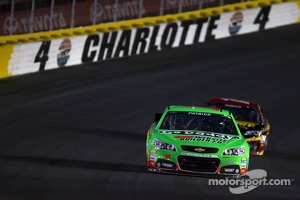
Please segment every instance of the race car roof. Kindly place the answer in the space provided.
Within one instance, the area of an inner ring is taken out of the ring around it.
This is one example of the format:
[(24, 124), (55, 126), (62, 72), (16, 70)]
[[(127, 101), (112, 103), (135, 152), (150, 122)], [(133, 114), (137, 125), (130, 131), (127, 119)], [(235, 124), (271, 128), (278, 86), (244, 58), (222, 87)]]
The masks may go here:
[(224, 104), (240, 106), (244, 107), (248, 107), (258, 109), (260, 110), (260, 108), (259, 104), (247, 101), (235, 99), (229, 98), (211, 98), (210, 100), (209, 98), (208, 104), (211, 103), (215, 103)]
[(226, 110), (224, 110), (217, 108), (202, 107), (198, 106), (191, 106), (175, 105), (171, 105), (173, 106), (168, 106), (167, 109), (169, 111), (182, 111), (199, 112), (204, 112), (218, 114), (226, 115), (230, 115), (230, 112)]

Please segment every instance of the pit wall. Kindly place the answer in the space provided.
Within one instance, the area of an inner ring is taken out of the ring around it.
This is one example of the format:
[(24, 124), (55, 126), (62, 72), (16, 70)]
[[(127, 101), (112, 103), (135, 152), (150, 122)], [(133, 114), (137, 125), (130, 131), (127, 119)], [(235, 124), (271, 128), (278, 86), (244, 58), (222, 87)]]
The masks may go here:
[(300, 0), (266, 0), (262, 1), (254, 1), (195, 11), (171, 15), (116, 22), (78, 28), (30, 34), (0, 37), (0, 78), (2, 78), (58, 68), (68, 67), (76, 65), (80, 65), (89, 62), (95, 62), (127, 56), (135, 55), (193, 44), (206, 42), (239, 35), (256, 32), (300, 22)]

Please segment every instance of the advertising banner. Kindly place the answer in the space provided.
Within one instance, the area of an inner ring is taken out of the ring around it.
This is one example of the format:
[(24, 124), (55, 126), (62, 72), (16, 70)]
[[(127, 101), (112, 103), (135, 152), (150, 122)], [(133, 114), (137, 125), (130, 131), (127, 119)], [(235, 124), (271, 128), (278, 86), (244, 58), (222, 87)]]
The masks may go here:
[(91, 62), (96, 62), (104, 60), (147, 53), (151, 51), (159, 51), (165, 49), (217, 40), (223, 38), (255, 32), (295, 23), (299, 23), (299, 8), (297, 3), (284, 3), (252, 9), (232, 12), (191, 20), (160, 24), (160, 25), (109, 32), (80, 36), (50, 40), (46, 41), (15, 45), (8, 66), (8, 71), (9, 75), (15, 75), (35, 72), (57, 68), (61, 68)]

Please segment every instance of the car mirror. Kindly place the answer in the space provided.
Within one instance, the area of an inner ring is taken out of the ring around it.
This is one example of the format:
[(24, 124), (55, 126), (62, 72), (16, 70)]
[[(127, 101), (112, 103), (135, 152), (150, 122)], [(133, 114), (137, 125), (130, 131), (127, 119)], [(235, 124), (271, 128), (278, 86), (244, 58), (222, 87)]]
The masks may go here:
[(154, 122), (158, 122), (160, 119), (162, 115), (162, 113), (156, 113), (155, 116)]

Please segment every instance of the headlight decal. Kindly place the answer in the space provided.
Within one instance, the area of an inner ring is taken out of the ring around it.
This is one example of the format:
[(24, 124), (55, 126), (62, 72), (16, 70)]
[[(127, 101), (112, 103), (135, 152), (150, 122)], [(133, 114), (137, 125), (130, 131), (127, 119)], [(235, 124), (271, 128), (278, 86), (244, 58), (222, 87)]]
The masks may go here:
[(260, 144), (261, 143), (266, 143), (266, 137), (267, 139), (266, 135), (262, 135), (261, 138)]
[(262, 130), (249, 130), (245, 132), (244, 135), (245, 136), (253, 136), (258, 137), (262, 134)]
[(243, 145), (242, 147), (232, 148), (226, 149), (224, 150), (222, 155), (225, 156), (231, 155), (236, 156), (240, 156), (244, 154), (245, 152), (245, 148)]
[(156, 149), (165, 150), (176, 151), (176, 149), (175, 145), (160, 141), (161, 140), (154, 139), (153, 142), (153, 144)]

